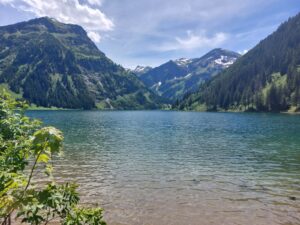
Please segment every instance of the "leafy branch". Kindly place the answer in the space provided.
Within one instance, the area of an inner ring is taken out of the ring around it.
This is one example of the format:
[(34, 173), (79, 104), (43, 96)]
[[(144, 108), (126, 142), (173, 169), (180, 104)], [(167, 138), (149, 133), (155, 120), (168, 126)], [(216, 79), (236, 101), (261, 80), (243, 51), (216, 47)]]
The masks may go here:
[[(48, 177), (52, 176), (52, 159), (54, 155), (61, 155), (62, 149), (63, 135), (61, 131), (53, 127), (42, 127), (40, 121), (30, 119), (24, 114), (27, 107), (26, 103), (13, 99), (5, 92), (0, 95), (0, 223), (3, 225), (11, 225), (14, 220), (33, 225), (47, 224), (51, 221), (58, 221), (62, 224), (67, 225), (105, 225), (102, 214), (102, 208), (86, 208), (78, 206), (80, 199), (76, 191), (77, 185), (68, 183), (59, 185), (55, 183), (54, 179), (46, 184), (35, 187), (32, 183), (35, 172), (40, 173), (38, 165), (44, 165), (44, 172)], [(32, 162), (29, 174), (25, 173)]]

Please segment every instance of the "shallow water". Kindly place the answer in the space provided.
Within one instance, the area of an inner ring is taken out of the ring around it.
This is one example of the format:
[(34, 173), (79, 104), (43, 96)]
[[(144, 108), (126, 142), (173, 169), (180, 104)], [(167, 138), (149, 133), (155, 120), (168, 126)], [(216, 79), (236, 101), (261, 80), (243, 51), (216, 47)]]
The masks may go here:
[(229, 113), (165, 112), (161, 111), (130, 111), (110, 112), (88, 111), (29, 111), (29, 115), (40, 119), (63, 130), (65, 137), (65, 158), (55, 161), (57, 177), (78, 182), (83, 202), (100, 204), (105, 210), (105, 217), (108, 224), (153, 225), (192, 225), (249, 224), (253, 225), (300, 224), (300, 115)]

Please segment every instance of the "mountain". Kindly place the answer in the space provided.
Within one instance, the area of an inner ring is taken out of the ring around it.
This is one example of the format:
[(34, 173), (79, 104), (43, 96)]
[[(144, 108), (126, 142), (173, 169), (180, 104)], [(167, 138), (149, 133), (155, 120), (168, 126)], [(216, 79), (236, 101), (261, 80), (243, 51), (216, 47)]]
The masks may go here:
[(145, 66), (138, 66), (133, 70), (131, 71), (138, 76), (138, 77), (147, 72), (151, 70), (152, 68), (153, 67)]
[(214, 79), (203, 85), (197, 93), (188, 96), (176, 106), (181, 109), (202, 110), (226, 110), (249, 111), (299, 111), (300, 105), (300, 13), (282, 24), (276, 31), (261, 42), (246, 54), (237, 60), (236, 63), (227, 69)]
[(88, 109), (97, 107), (102, 108), (130, 109), (157, 108), (158, 97), (146, 88), (138, 78), (132, 73), (127, 71), (121, 66), (116, 64), (106, 57), (96, 46), (90, 39), (84, 29), (78, 25), (64, 24), (50, 18), (44, 17), (24, 22), (0, 27), (0, 83), (7, 86), (14, 92), (18, 93), (31, 103), (41, 106), (47, 107), (52, 106), (68, 108), (83, 108)]
[(234, 63), (235, 61), (240, 56), (238, 53), (218, 48), (220, 49), (215, 49), (200, 58), (190, 59), (183, 58), (175, 60), (171, 60), (164, 64), (158, 67), (152, 69), (147, 72), (143, 73), (139, 76), (146, 86), (151, 89), (156, 93), (164, 98), (174, 102), (175, 100), (180, 99), (187, 93), (198, 91), (199, 85), (215, 76), (221, 71), (226, 68), (230, 65)]

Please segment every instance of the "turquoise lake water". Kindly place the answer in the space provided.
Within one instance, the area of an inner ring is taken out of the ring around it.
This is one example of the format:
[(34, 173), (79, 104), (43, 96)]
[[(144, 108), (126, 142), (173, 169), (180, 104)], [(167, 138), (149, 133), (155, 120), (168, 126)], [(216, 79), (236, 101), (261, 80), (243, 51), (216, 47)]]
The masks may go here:
[(210, 113), (154, 111), (114, 111), (110, 112), (90, 111), (30, 111), (27, 115), (42, 119), (46, 124), (56, 126), (64, 132), (65, 140), (64, 148), (65, 154), (63, 158), (55, 161), (57, 177), (79, 183), (82, 202), (100, 204), (105, 210), (105, 217), (108, 224), (149, 225), (201, 225), (240, 224), (263, 225), (282, 224), (287, 225), (300, 224), (300, 115), (240, 113)]

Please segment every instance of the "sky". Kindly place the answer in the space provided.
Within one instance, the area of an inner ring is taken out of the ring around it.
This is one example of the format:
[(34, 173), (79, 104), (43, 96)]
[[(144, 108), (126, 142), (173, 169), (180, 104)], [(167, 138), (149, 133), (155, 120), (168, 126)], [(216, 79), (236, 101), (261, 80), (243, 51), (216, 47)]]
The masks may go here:
[(281, 23), (300, 12), (300, 0), (175, 0), (0, 0), (0, 26), (11, 24), (43, 16), (48, 16), (56, 19), (61, 22), (81, 25), (87, 32), (89, 36), (104, 53), (115, 62), (127, 68), (133, 69), (138, 65), (155, 67), (172, 59), (185, 58), (195, 58), (200, 57), (214, 48), (223, 48), (241, 53), (245, 53), (263, 39), (276, 30)]

